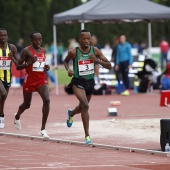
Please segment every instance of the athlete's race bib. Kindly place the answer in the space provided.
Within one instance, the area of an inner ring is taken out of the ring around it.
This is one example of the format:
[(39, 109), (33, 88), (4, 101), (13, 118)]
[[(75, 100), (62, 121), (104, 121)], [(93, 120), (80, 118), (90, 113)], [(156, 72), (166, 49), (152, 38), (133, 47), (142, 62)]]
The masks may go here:
[(0, 70), (9, 70), (11, 67), (11, 61), (10, 57), (3, 56), (1, 57), (0, 58)]
[(87, 60), (80, 60), (78, 61), (79, 73), (80, 77), (82, 75), (87, 75), (95, 73), (94, 72), (94, 61), (89, 59)]
[(37, 60), (33, 65), (33, 71), (42, 72), (44, 71), (45, 62), (45, 58), (43, 57), (38, 57)]

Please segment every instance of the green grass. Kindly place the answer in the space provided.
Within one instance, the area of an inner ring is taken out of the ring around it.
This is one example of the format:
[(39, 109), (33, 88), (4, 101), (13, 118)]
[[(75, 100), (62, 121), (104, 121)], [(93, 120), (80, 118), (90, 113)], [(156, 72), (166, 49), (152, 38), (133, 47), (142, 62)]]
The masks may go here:
[(59, 84), (65, 84), (63, 85), (67, 84), (65, 85), (69, 84), (69, 83), (71, 79), (72, 78), (68, 77), (67, 72), (65, 69), (66, 68), (59, 68), (58, 71), (58, 80)]

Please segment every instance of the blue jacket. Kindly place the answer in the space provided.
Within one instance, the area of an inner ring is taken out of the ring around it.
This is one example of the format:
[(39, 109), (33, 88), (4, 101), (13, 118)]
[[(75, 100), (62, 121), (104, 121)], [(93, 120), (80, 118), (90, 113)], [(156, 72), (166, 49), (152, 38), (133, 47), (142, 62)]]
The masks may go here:
[(120, 43), (118, 44), (117, 49), (116, 61), (116, 65), (119, 65), (120, 62), (129, 61), (129, 65), (132, 65), (133, 59), (131, 52), (131, 45), (127, 42), (125, 42), (124, 45)]

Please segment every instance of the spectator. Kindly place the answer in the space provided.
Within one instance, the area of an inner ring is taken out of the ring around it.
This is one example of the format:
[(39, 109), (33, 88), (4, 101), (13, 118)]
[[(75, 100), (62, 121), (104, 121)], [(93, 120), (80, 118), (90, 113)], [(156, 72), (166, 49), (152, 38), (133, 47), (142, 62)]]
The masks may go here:
[[(161, 69), (163, 70), (167, 64), (167, 55), (169, 48), (169, 44), (166, 40), (164, 36), (162, 39), (162, 40), (159, 45), (161, 52)], [(166, 64), (164, 64), (165, 61)]]
[(141, 44), (138, 49), (138, 53), (141, 54), (143, 54), (145, 49), (147, 48), (146, 42), (145, 44), (144, 42), (142, 43)]
[[(113, 42), (112, 53), (112, 63), (113, 61), (116, 66), (116, 59), (117, 51), (117, 47), (119, 43), (119, 38), (120, 37), (116, 36), (113, 38)], [(120, 82), (119, 75), (119, 71), (115, 69), (115, 66), (114, 68), (114, 72), (116, 76), (116, 81), (117, 79), (118, 83)]]
[(139, 47), (139, 46), (137, 42), (135, 42), (132, 44), (132, 48), (137, 49), (138, 51)]
[(161, 90), (170, 90), (170, 63), (168, 63), (165, 71), (163, 74), (162, 78), (161, 79)]
[(117, 72), (119, 70), (122, 75), (122, 77), (126, 90), (120, 94), (124, 95), (129, 95), (130, 83), (128, 75), (129, 70), (131, 67), (133, 59), (132, 57), (131, 50), (131, 46), (126, 40), (126, 39), (125, 35), (121, 35), (120, 38), (120, 43), (118, 44), (116, 58), (116, 66), (115, 68)]
[[(45, 71), (46, 77), (49, 87), (50, 92), (54, 87), (55, 87), (56, 83), (54, 72), (53, 70), (55, 69), (54, 53), (54, 45), (52, 42), (50, 48), (49, 46), (46, 42), (46, 44), (44, 44), (44, 48), (46, 52), (46, 64), (50, 65), (50, 69), (49, 71)], [(56, 49), (57, 51), (57, 48)]]
[(91, 45), (97, 47), (100, 51), (101, 47), (98, 43), (98, 41), (97, 36), (93, 35), (91, 38)]
[[(52, 58), (51, 65), (55, 65), (55, 60), (54, 57), (55, 57), (54, 53), (55, 55), (54, 50), (54, 43), (51, 43), (49, 50), (49, 51), (52, 55)], [(56, 48), (56, 54), (57, 52), (57, 46)], [(56, 59), (57, 61), (57, 58)]]
[(107, 42), (104, 47), (104, 49), (111, 49), (110, 43), (108, 42)]
[[(24, 40), (21, 38), (20, 38), (17, 43), (16, 46), (18, 54), (18, 58), (22, 57), (21, 56), (21, 53), (24, 47), (23, 44), (24, 46)], [(19, 70), (18, 73), (19, 71), (20, 84), (22, 87), (25, 77), (25, 70)], [(15, 70), (16, 70), (16, 66), (15, 68), (12, 69)]]
[(44, 43), (44, 48), (47, 54), (50, 50), (49, 47), (49, 45), (47, 43), (45, 45)]
[(60, 42), (57, 48), (58, 54), (57, 52), (58, 63), (61, 64), (63, 63), (62, 56), (63, 58), (64, 48), (63, 43)]
[(80, 45), (79, 44), (76, 40), (77, 39), (73, 38), (68, 40), (69, 43), (68, 50), (72, 49)]
[[(100, 84), (100, 80), (99, 73), (100, 66), (96, 61), (95, 63), (95, 67), (94, 74), (95, 84)], [(98, 43), (98, 40), (96, 36), (94, 34), (91, 38), (91, 45), (98, 48), (100, 51), (101, 47)]]
[(18, 54), (19, 59), (21, 57), (21, 53), (23, 49), (23, 45), (24, 41), (22, 38), (20, 38), (17, 43), (16, 46)]

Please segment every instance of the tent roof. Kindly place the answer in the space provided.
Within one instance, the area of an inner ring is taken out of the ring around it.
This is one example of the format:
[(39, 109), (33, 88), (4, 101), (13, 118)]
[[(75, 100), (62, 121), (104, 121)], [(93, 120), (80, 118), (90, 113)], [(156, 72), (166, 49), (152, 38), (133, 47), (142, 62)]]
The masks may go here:
[(149, 21), (156, 20), (169, 19), (170, 17), (170, 8), (165, 6), (154, 3), (147, 0), (91, 0), (81, 5), (64, 12), (58, 14), (54, 14), (53, 17), (53, 23), (56, 24), (63, 23), (82, 22), (113, 22), (132, 21), (139, 21), (144, 20)]

